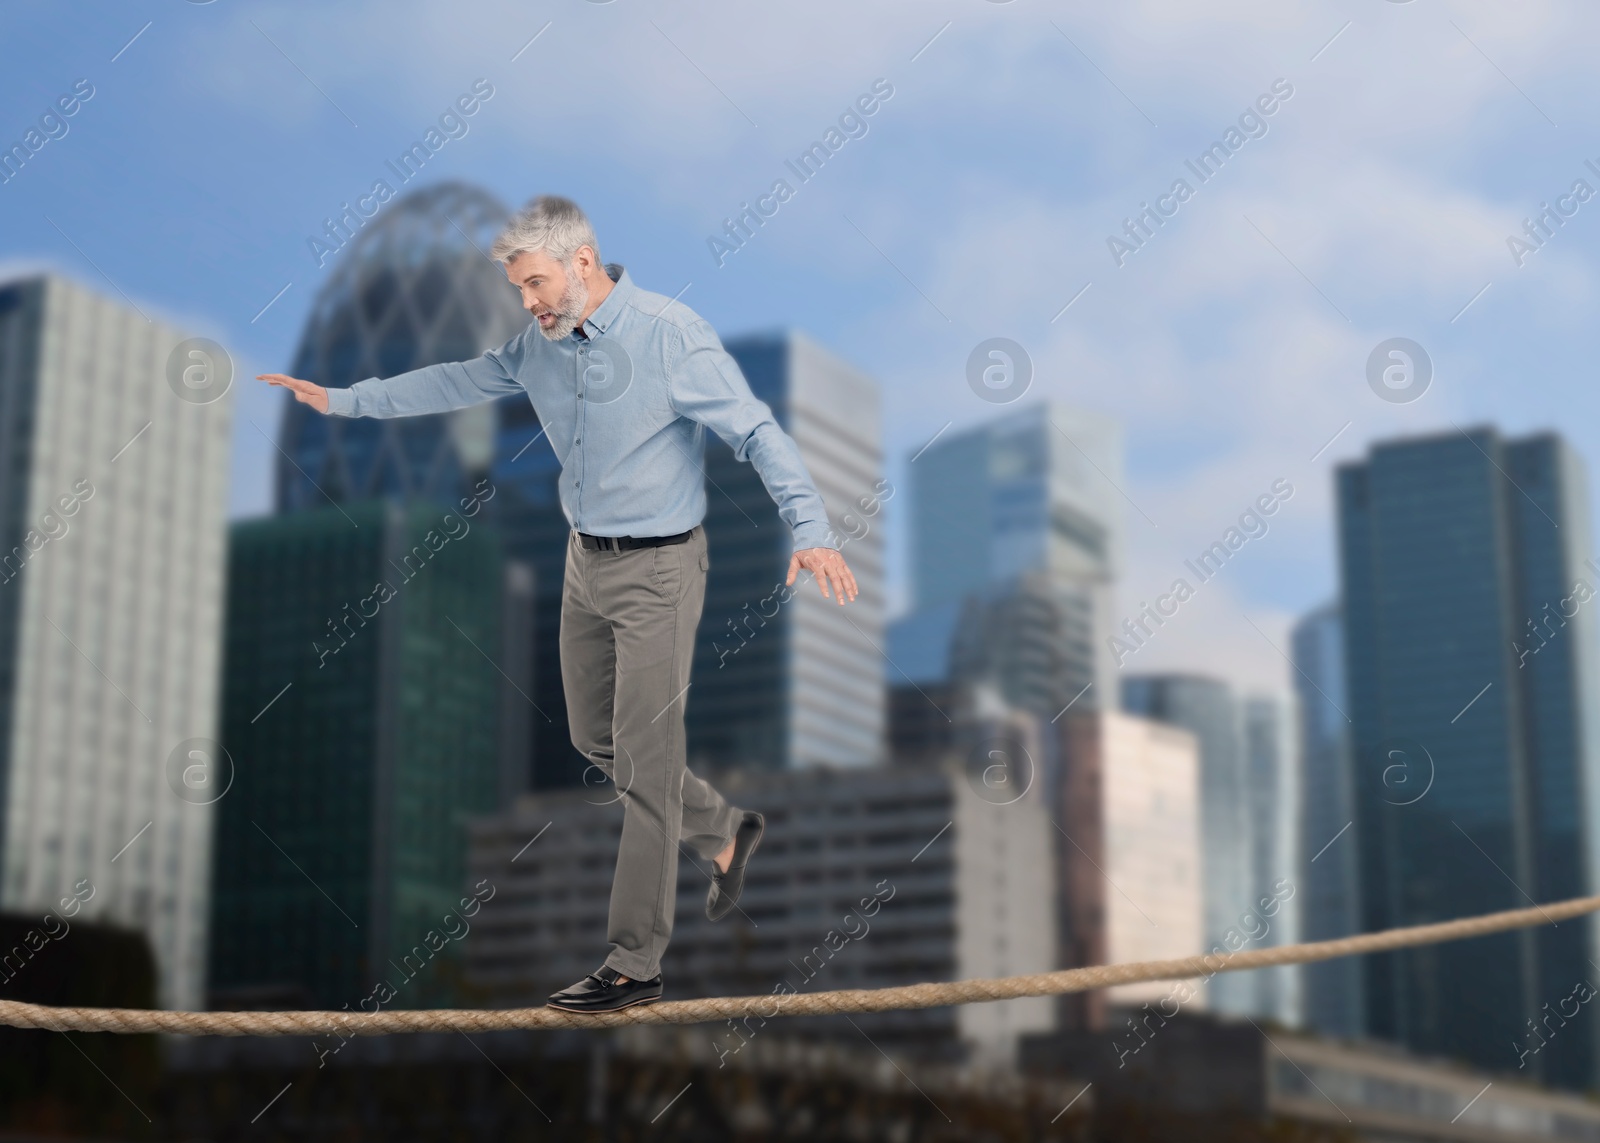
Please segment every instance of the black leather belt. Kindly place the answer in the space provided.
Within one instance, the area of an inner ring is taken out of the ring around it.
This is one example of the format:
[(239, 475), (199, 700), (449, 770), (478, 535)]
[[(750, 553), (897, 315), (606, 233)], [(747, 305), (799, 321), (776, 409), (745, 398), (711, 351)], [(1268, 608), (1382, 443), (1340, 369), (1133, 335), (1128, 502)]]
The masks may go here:
[(579, 532), (575, 533), (583, 547), (588, 550), (622, 551), (679, 544), (687, 542), (693, 534), (692, 529), (675, 535), (660, 537), (600, 537)]

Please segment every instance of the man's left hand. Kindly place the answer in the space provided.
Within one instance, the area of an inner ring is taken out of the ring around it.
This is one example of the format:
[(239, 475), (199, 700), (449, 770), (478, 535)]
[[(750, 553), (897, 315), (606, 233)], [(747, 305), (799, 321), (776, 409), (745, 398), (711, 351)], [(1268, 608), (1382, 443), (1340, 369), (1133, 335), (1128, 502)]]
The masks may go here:
[(786, 585), (793, 585), (799, 570), (804, 569), (812, 572), (825, 598), (836, 598), (841, 606), (848, 600), (854, 601), (859, 591), (853, 575), (837, 549), (818, 547), (798, 551), (793, 554), (788, 571)]

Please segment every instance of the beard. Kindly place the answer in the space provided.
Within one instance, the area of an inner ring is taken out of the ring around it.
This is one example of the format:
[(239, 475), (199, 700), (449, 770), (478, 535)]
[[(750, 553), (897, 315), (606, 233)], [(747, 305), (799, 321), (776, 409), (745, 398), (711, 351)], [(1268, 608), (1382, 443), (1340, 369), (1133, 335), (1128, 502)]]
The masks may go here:
[(556, 305), (548, 312), (554, 314), (555, 320), (547, 327), (535, 317), (535, 322), (541, 334), (549, 340), (555, 341), (568, 337), (581, 322), (584, 310), (587, 305), (589, 292), (585, 283), (580, 279), (575, 278), (568, 266), (563, 264), (562, 269), (566, 284), (565, 290)]

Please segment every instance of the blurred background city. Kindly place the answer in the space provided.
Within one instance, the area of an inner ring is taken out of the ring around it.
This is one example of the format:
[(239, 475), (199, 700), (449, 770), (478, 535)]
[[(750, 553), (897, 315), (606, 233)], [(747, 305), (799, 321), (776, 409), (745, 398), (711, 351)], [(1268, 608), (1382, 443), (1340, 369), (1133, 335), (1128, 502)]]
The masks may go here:
[[(1589, 465), (1600, 452), (1593, 369), (1599, 170), (1590, 61), (1600, 14), (1571, 7), (1374, 2), (1082, 5), (992, 2), (680, 12), (623, 0), (542, 5), (145, 0), (7, 7), (0, 129), (0, 1000), (201, 1010), (524, 1007), (580, 977), (601, 959), (621, 796), (569, 743), (557, 648), (565, 537), (554, 454), (526, 397), (404, 421), (326, 419), (254, 379), (274, 370), (336, 388), (498, 348), (530, 320), (486, 250), (513, 210), (537, 193), (571, 196), (595, 222), (602, 260), (705, 317), (806, 458), (862, 592), (846, 610), (785, 579), (791, 541), (757, 473), (713, 437), (704, 452), (710, 569), (687, 709), (689, 764), (769, 822), (738, 913), (714, 927), (701, 914), (709, 865), (684, 851), (667, 998), (882, 987), (1286, 945), (1600, 894), (1600, 578)], [(1600, 930), (1585, 918), (1415, 950), (1040, 999), (860, 1015), (566, 1033), (197, 1039), (0, 1030), (0, 1139), (1600, 1140)]]

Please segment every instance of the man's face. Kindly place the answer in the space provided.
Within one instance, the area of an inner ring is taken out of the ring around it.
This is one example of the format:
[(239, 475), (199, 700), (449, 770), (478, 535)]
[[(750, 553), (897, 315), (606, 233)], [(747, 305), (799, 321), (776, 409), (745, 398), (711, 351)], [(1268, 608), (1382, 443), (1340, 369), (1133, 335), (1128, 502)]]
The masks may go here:
[(582, 320), (588, 300), (588, 289), (579, 276), (544, 252), (539, 251), (520, 254), (504, 263), (507, 279), (520, 290), (523, 307), (536, 317), (540, 331), (548, 340), (559, 340), (570, 335)]

